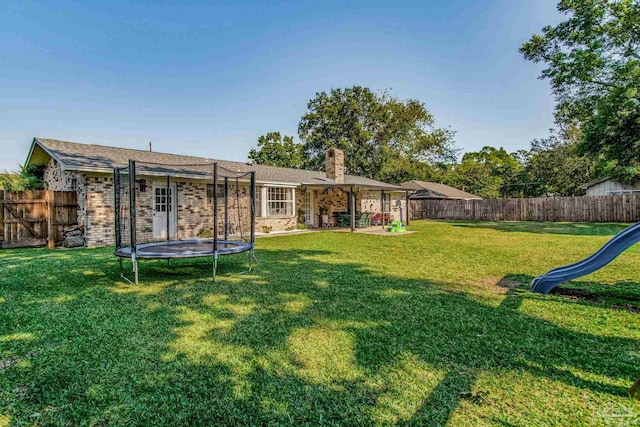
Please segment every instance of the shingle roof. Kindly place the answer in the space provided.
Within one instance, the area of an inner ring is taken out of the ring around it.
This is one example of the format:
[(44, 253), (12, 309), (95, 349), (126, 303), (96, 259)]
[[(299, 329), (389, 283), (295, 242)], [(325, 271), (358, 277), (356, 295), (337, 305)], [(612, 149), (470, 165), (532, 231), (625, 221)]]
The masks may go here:
[[(113, 168), (124, 167), (128, 165), (129, 160), (135, 160), (137, 170), (152, 174), (168, 174), (198, 177), (203, 177), (211, 174), (213, 163), (217, 162), (219, 166), (234, 172), (246, 172), (255, 171), (257, 180), (263, 182), (276, 182), (302, 185), (337, 186), (334, 180), (327, 178), (324, 172), (289, 168), (285, 168), (191, 156), (155, 152), (90, 144), (86, 144), (34, 137), (34, 145), (38, 145), (59, 162), (65, 170), (75, 170), (92, 172), (111, 172)], [(370, 188), (405, 191), (400, 187), (386, 183), (362, 177), (350, 175), (345, 175), (343, 186), (356, 186)], [(33, 152), (32, 146), (30, 157)]]
[(420, 198), (435, 198), (458, 199), (466, 200), (467, 199), (481, 199), (481, 197), (475, 195), (449, 186), (444, 184), (422, 181), (412, 180), (400, 184), (400, 186), (406, 189), (415, 190), (416, 192), (416, 196)]

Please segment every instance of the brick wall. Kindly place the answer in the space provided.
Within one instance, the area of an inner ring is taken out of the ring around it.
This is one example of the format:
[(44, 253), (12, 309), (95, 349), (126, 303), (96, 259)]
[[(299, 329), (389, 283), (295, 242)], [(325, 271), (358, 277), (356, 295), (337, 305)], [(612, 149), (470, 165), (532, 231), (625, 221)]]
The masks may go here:
[[(109, 174), (90, 174), (66, 171), (62, 172), (58, 164), (52, 159), (45, 169), (45, 180), (50, 190), (71, 191), (75, 185), (78, 197), (79, 211), (79, 219), (84, 222), (87, 246), (100, 246), (113, 245), (115, 241), (113, 176)], [(194, 238), (203, 230), (213, 230), (213, 207), (207, 196), (207, 182), (180, 179), (174, 181), (177, 191), (177, 237), (181, 239)], [(137, 190), (137, 217), (136, 226), (138, 243), (153, 241), (153, 213), (154, 205), (153, 182), (164, 185), (164, 181), (154, 177), (144, 177), (147, 181), (147, 190), (143, 193)], [(248, 236), (250, 229), (249, 184), (240, 183), (237, 198), (235, 184), (229, 183), (229, 221), (237, 231), (241, 230)], [(330, 219), (334, 212), (348, 211), (348, 190), (333, 188), (328, 193), (323, 189), (305, 189), (314, 192), (314, 212), (316, 216), (321, 213), (320, 206), (326, 207)], [(304, 195), (301, 189), (296, 189), (294, 215), (283, 218), (256, 217), (256, 232), (262, 232), (262, 226), (270, 226), (274, 232), (294, 228), (297, 222), (297, 211), (304, 207)], [(359, 191), (356, 201), (357, 209), (363, 212), (380, 212), (380, 191)], [(124, 208), (122, 221), (123, 243), (129, 244), (129, 233), (128, 228), (129, 214), (127, 208), (128, 194), (122, 194)], [(395, 200), (401, 200), (403, 209), (405, 209), (404, 193), (391, 193), (391, 213), (396, 219), (400, 218), (399, 208), (395, 206)], [(218, 229), (221, 234), (225, 206), (220, 200)]]
[[(115, 244), (113, 177), (106, 175), (91, 174), (87, 180), (87, 236), (88, 246), (101, 246)], [(177, 238), (181, 239), (196, 238), (201, 230), (213, 231), (213, 206), (207, 195), (207, 182), (181, 179), (170, 183), (176, 185), (177, 193)], [(147, 188), (145, 192), (136, 191), (136, 235), (138, 244), (153, 241), (154, 180), (160, 185), (167, 185), (154, 177), (144, 177), (147, 181)], [(247, 237), (250, 232), (249, 184), (240, 183), (238, 193), (234, 184), (229, 184), (229, 222), (237, 234), (241, 232)], [(275, 230), (283, 230), (288, 227), (295, 226), (295, 218), (256, 218), (256, 231), (260, 232), (261, 225), (270, 225)], [(123, 243), (129, 244), (129, 234), (128, 227), (129, 215), (126, 208), (123, 213)], [(220, 198), (219, 205), (218, 230), (222, 239), (224, 215), (224, 204)], [(127, 206), (128, 194), (123, 194), (123, 206)]]

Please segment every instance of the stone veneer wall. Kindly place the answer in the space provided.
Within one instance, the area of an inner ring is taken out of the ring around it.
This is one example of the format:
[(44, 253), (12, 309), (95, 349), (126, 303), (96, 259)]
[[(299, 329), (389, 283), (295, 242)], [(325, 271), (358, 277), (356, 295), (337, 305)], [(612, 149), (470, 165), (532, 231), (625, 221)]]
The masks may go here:
[[(87, 176), (85, 173), (73, 171), (62, 171), (58, 162), (50, 158), (44, 170), (43, 178), (47, 189), (55, 191), (76, 191), (78, 207), (78, 221), (84, 224), (86, 217), (86, 206), (87, 194), (86, 190)], [(75, 181), (75, 190), (74, 187), (74, 179)]]

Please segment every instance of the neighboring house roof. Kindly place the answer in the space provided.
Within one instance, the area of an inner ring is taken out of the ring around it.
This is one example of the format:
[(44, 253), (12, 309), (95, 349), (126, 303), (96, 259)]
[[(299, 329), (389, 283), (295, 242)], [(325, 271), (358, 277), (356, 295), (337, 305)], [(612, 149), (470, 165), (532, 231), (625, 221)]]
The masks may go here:
[(582, 189), (586, 189), (585, 190), (593, 186), (612, 179), (614, 178), (611, 176), (606, 176), (606, 177), (595, 180), (588, 183), (582, 186)]
[(362, 177), (350, 175), (344, 175), (344, 184), (337, 184), (334, 180), (327, 178), (324, 172), (299, 169), (285, 168), (191, 156), (155, 152), (90, 144), (84, 144), (36, 137), (33, 142), (25, 164), (46, 164), (50, 156), (60, 163), (61, 170), (112, 173), (114, 168), (127, 167), (129, 160), (135, 160), (137, 172), (152, 175), (169, 175), (193, 178), (204, 178), (211, 175), (214, 162), (220, 166), (235, 172), (256, 172), (256, 180), (263, 182), (274, 182), (310, 186), (318, 185), (324, 187), (330, 186), (345, 187), (354, 186), (377, 189), (404, 191), (404, 189), (394, 185)]
[(412, 180), (399, 184), (403, 188), (416, 191), (410, 198), (426, 198), (449, 199), (459, 199), (463, 200), (474, 199), (481, 199), (481, 197), (475, 195), (440, 183), (429, 182), (425, 181)]

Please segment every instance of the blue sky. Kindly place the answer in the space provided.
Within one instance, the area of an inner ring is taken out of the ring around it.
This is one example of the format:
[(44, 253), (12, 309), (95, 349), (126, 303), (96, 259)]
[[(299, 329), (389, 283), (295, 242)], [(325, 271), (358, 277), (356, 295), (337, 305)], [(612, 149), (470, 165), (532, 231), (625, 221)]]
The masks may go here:
[(0, 5), (0, 169), (14, 169), (24, 161), (32, 138), (38, 136), (81, 142), (145, 149), (151, 140), (155, 150), (243, 161), (259, 135), (275, 130), (297, 137), (297, 123), (316, 92), (358, 84), (377, 90), (390, 89), (397, 97), (421, 99), (435, 116), (437, 125), (457, 130), (456, 145), (465, 151), (479, 150), (484, 145), (502, 146), (511, 151), (528, 148), (531, 139), (545, 136), (553, 123), (553, 103), (548, 82), (536, 79), (542, 67), (524, 61), (516, 49), (544, 25), (559, 22), (555, 0), (471, 0), (379, 2), (231, 2), (59, 1), (41, 2), (4, 0)]

